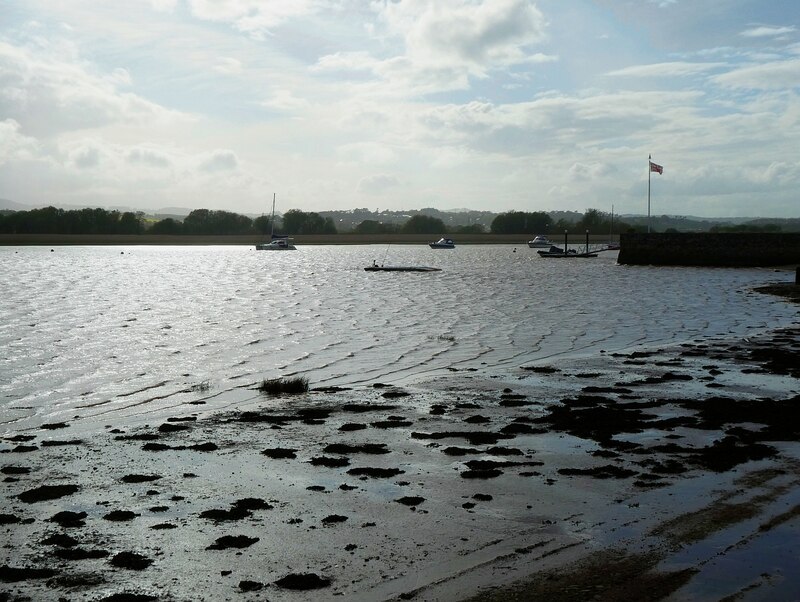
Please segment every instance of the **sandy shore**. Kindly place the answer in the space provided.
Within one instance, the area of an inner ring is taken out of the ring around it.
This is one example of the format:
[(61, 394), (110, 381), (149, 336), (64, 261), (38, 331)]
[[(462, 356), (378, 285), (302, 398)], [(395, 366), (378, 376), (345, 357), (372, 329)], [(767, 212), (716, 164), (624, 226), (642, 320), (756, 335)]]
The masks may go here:
[(317, 390), (296, 397), (268, 398), (253, 390), (244, 410), (205, 414), (201, 398), (163, 423), (91, 432), (69, 423), (49, 424), (35, 431), (5, 434), (0, 442), (3, 506), (1, 513), (0, 600), (460, 600), (641, 600), (798, 599), (800, 590), (796, 561), (800, 544), (800, 325), (739, 340), (700, 341), (668, 348), (649, 348), (549, 365), (522, 366), (515, 374), (488, 376), (467, 370), (411, 389), (382, 384), (355, 390)]

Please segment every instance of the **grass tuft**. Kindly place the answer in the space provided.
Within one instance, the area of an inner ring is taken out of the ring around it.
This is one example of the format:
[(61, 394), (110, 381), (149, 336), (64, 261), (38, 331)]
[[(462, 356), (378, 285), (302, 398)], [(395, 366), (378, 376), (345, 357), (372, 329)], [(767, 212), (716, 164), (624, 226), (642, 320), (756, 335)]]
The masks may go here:
[(307, 392), (309, 388), (308, 379), (304, 377), (287, 378), (265, 379), (258, 388), (260, 392), (271, 395), (292, 394), (301, 394)]

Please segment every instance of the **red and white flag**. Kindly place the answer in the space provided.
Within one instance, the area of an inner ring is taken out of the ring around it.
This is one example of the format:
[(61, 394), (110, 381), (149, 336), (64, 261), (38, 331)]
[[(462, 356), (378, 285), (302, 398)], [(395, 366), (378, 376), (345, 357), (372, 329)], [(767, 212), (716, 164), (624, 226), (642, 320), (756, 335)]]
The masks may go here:
[(650, 161), (649, 163), (651, 172), (655, 172), (659, 174), (663, 174), (663, 166), (657, 164)]

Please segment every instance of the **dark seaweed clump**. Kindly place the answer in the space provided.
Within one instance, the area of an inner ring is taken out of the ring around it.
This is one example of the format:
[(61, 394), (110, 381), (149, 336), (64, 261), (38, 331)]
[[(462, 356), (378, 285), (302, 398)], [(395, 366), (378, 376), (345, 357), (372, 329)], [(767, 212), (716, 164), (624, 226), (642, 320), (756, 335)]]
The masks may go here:
[(308, 378), (303, 377), (295, 377), (291, 378), (287, 378), (265, 379), (257, 388), (260, 392), (271, 395), (292, 394), (300, 394), (308, 392), (309, 388)]

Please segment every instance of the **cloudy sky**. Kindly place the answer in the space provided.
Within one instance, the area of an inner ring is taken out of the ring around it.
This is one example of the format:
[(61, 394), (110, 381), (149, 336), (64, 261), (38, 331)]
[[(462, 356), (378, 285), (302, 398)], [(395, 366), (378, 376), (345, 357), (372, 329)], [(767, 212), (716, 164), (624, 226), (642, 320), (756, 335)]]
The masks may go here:
[(209, 208), (256, 214), (269, 209), (274, 191), (280, 210), (465, 208), (496, 211), (599, 210), (642, 214), (647, 212), (648, 155), (665, 170), (652, 176), (652, 211), (660, 215), (800, 217), (800, 3), (790, 0), (57, 0), (4, 0), (0, 6), (0, 197), (20, 203), (156, 209), (166, 207)]

